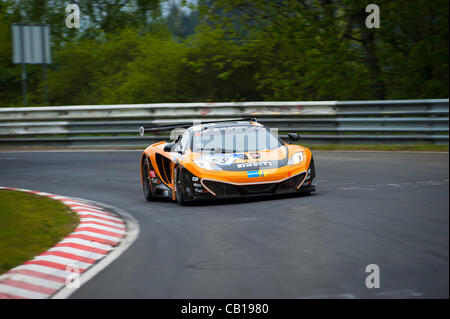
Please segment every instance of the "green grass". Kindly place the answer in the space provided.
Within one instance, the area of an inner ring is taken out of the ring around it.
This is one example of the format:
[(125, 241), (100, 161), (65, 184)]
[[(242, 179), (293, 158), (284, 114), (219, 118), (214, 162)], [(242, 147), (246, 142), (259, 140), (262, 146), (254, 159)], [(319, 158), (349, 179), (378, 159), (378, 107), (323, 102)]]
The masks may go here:
[(61, 202), (48, 198), (19, 191), (7, 190), (0, 190), (0, 274), (1, 274), (45, 251), (58, 242), (67, 235), (78, 225), (79, 221), (78, 215), (70, 210)]

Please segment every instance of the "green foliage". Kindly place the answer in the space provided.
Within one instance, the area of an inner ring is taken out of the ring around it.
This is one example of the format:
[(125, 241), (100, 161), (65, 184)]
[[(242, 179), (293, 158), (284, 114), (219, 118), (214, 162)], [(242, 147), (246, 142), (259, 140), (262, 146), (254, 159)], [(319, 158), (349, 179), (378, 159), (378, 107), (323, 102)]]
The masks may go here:
[(0, 3), (0, 81), (0, 101), (2, 101), (4, 105), (18, 105), (22, 102), (21, 93), (21, 70), (12, 64), (12, 50), (10, 25), (12, 20), (10, 15), (6, 13), (8, 6), (9, 2)]
[(51, 105), (92, 104), (97, 104), (97, 90), (98, 84), (95, 77), (99, 64), (97, 61), (98, 43), (94, 40), (86, 40), (75, 43), (68, 44), (55, 53), (53, 58), (54, 65), (48, 76), (49, 100)]
[[(161, 15), (162, 2), (158, 0), (120, 1), (109, 0), (95, 1), (79, 1), (83, 26), (78, 30), (64, 28), (66, 2), (60, 0), (18, 1), (6, 0), (0, 3), (0, 98), (3, 106), (22, 105), (20, 67), (11, 63), (11, 38), (10, 23), (15, 22), (42, 22), (51, 24), (53, 61), (48, 74), (49, 103), (55, 105), (219, 101), (282, 100), (343, 100), (441, 98), (448, 97), (448, 0), (379, 0), (381, 29), (368, 29), (365, 25), (367, 1), (357, 0), (252, 0), (201, 0), (197, 2), (187, 1), (170, 1), (167, 15)], [(40, 105), (42, 101), (42, 68), (38, 66), (27, 66), (30, 105)], [(179, 3), (190, 3), (191, 11), (182, 10)]]
[[(104, 55), (110, 53), (116, 56), (122, 54), (125, 64), (107, 65), (99, 76), (101, 103), (148, 103), (148, 101), (157, 102), (176, 102), (184, 99), (183, 85), (186, 80), (181, 75), (182, 67), (181, 61), (185, 54), (186, 46), (171, 40), (170, 34), (148, 34), (140, 38), (133, 34), (132, 30), (121, 33), (114, 43), (118, 46), (113, 48), (109, 43), (104, 45), (101, 51)], [(123, 45), (119, 44), (130, 39), (130, 43)]]
[(263, 0), (245, 1), (217, 0), (213, 5), (204, 5), (201, 12), (211, 21), (207, 33), (219, 29), (228, 36), (226, 42), (240, 43), (240, 56), (258, 65), (258, 69), (254, 74), (259, 91), (266, 100), (315, 100), (338, 99), (343, 100), (401, 98), (432, 98), (448, 96), (448, 1), (429, 2), (421, 1), (378, 1), (381, 12), (381, 29), (368, 29), (365, 25), (365, 14), (366, 1), (355, 0), (337, 1), (267, 1)]

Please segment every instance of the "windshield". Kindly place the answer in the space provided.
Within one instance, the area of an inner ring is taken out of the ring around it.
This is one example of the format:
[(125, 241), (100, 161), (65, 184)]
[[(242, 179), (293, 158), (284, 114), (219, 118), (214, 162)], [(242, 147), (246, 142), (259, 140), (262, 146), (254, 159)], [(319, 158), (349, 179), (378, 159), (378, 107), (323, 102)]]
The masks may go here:
[(229, 126), (231, 127), (212, 128), (201, 131), (194, 131), (192, 148), (194, 152), (227, 153), (245, 152), (260, 151), (279, 148), (281, 144), (277, 137), (269, 131), (263, 127), (249, 126)]

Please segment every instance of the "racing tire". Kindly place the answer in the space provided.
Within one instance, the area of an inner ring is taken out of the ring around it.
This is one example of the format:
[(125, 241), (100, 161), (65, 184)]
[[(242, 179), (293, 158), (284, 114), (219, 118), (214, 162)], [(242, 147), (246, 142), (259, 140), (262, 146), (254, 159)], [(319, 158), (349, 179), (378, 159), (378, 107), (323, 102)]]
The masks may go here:
[(175, 174), (174, 179), (176, 196), (176, 200), (178, 203), (179, 204), (183, 206), (187, 203), (185, 199), (184, 200), (184, 195), (182, 181), (181, 175), (182, 177), (182, 172), (180, 167), (177, 167), (175, 170)]
[(146, 158), (145, 158), (142, 164), (142, 169), (143, 175), (142, 182), (143, 186), (143, 190), (144, 196), (147, 201), (152, 201), (153, 199), (152, 193), (151, 186), (149, 171), (148, 159)]

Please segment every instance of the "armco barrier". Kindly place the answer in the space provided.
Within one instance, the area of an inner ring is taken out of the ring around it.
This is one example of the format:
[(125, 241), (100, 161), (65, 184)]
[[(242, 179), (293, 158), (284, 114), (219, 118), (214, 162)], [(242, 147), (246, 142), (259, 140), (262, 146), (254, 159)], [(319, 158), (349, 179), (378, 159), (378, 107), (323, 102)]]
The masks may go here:
[(241, 117), (255, 118), (268, 127), (277, 127), (282, 137), (288, 130), (300, 133), (303, 142), (313, 144), (325, 143), (356, 144), (382, 143), (387, 144), (407, 144), (418, 143), (449, 144), (449, 99), (434, 99), (429, 100), (350, 101), (286, 102), (182, 103), (74, 106), (11, 108), (0, 108), (0, 146), (34, 146), (38, 145), (51, 146), (142, 146), (168, 137), (164, 135), (139, 136), (138, 129), (141, 125), (165, 124), (195, 120), (220, 120)]

